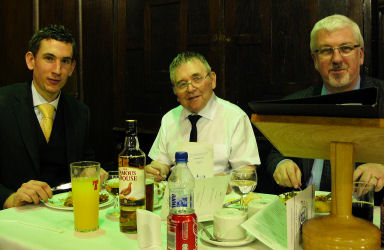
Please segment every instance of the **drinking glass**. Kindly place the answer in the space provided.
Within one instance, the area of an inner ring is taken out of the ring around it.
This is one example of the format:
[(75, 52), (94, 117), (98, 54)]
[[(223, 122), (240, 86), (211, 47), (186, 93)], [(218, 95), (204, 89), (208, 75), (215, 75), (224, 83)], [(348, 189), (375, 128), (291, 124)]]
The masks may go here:
[(373, 223), (374, 198), (375, 187), (372, 183), (362, 182), (358, 181), (360, 182), (353, 182), (352, 206), (352, 214), (357, 217), (364, 219)]
[(240, 202), (241, 210), (245, 211), (244, 197), (249, 193), (255, 190), (257, 183), (257, 175), (256, 170), (252, 169), (248, 167), (242, 167), (244, 168), (240, 168), (231, 170), (230, 175), (230, 184), (234, 192), (240, 195), (241, 195)]
[(74, 213), (74, 218), (75, 230), (79, 232), (88, 232), (97, 230), (99, 227), (99, 202), (100, 180), (100, 163), (89, 161), (84, 161), (80, 162), (74, 162), (70, 164), (72, 189), (72, 194)]
[(108, 173), (108, 177), (104, 183), (104, 187), (110, 194), (114, 196), (114, 204), (113, 209), (107, 212), (106, 216), (112, 218), (119, 218), (120, 214), (119, 208), (118, 203), (119, 205), (119, 172), (117, 171), (109, 171)]
[(146, 210), (153, 212), (154, 210), (154, 185), (155, 179), (154, 181), (154, 176), (150, 174), (147, 174), (146, 177)]

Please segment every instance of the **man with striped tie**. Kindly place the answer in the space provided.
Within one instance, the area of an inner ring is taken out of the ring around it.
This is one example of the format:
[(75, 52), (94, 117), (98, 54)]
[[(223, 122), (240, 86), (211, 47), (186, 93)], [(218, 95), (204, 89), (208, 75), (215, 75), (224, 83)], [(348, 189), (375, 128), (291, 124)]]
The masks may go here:
[(33, 78), (31, 82), (13, 84), (0, 88), (0, 142), (0, 209), (13, 207), (31, 203), (37, 204), (42, 200), (46, 201), (53, 195), (50, 187), (70, 181), (69, 163), (81, 160), (94, 160), (94, 153), (90, 147), (88, 138), (89, 124), (89, 110), (86, 105), (61, 91), (74, 71), (76, 63), (76, 50), (75, 41), (71, 33), (62, 26), (52, 25), (35, 32), (29, 43), (29, 49), (25, 56), (27, 66), (33, 73)]

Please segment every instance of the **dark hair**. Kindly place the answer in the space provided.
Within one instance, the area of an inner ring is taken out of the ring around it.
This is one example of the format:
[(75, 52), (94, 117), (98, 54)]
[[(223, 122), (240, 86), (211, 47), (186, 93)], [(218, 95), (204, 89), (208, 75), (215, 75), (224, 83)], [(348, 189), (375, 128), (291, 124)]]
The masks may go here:
[(73, 59), (76, 59), (76, 45), (75, 40), (72, 34), (62, 25), (57, 25), (53, 24), (46, 27), (39, 30), (39, 31), (35, 32), (29, 42), (29, 46), (28, 50), (32, 52), (34, 56), (35, 55), (36, 55), (40, 47), (40, 44), (42, 40), (47, 39), (52, 39), (63, 42), (71, 44), (73, 49)]

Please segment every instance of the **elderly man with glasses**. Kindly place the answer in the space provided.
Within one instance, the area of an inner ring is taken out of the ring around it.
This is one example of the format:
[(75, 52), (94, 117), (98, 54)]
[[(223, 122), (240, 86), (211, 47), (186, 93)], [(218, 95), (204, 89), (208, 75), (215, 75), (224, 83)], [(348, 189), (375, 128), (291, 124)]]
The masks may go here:
[[(316, 23), (312, 30), (310, 45), (314, 66), (321, 76), (323, 81), (323, 85), (312, 86), (306, 89), (286, 97), (286, 99), (292, 99), (309, 97), (317, 95), (323, 95), (370, 87), (378, 87), (381, 99), (384, 94), (384, 85), (383, 81), (360, 75), (360, 67), (364, 61), (364, 42), (359, 28), (357, 24), (347, 17), (340, 15), (333, 15), (325, 18)], [(273, 178), (276, 185), (273, 192), (286, 191), (279, 187), (302, 188), (314, 183), (316, 184), (316, 189), (330, 191), (331, 187), (331, 174), (328, 162), (321, 159), (285, 159), (277, 150), (272, 150), (267, 161), (267, 173), (269, 178)], [(376, 186), (376, 191), (380, 191), (383, 187), (384, 183), (384, 165), (371, 163), (358, 165), (354, 172), (353, 179), (370, 182)]]
[(146, 168), (146, 171), (155, 175), (157, 182), (166, 178), (174, 161), (174, 156), (178, 142), (205, 142), (213, 145), (214, 157), (214, 163), (213, 170), (214, 174), (221, 174), (226, 173), (232, 168), (247, 166), (254, 168), (255, 165), (260, 163), (256, 141), (250, 121), (246, 113), (237, 106), (216, 96), (213, 91), (216, 86), (216, 74), (212, 71), (210, 66), (204, 57), (200, 54), (193, 52), (185, 52), (177, 55), (170, 65), (170, 77), (172, 84), (173, 91), (181, 105), (171, 110), (163, 116), (161, 126), (155, 141), (149, 153), (149, 157), (153, 160)]

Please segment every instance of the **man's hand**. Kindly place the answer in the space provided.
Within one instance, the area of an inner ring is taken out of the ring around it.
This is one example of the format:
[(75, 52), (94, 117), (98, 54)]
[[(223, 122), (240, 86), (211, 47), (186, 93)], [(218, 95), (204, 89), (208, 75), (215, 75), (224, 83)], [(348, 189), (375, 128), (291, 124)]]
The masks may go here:
[(299, 168), (296, 163), (291, 160), (286, 160), (278, 165), (273, 175), (274, 179), (278, 185), (290, 187), (298, 188), (302, 185), (301, 182), (301, 172)]
[(32, 203), (37, 204), (42, 200), (47, 201), (49, 197), (50, 199), (52, 196), (52, 192), (50, 187), (47, 183), (39, 181), (33, 180), (23, 183), (16, 193), (14, 193), (8, 197), (5, 203), (5, 208), (15, 207), (24, 205), (28, 203)]
[(166, 179), (167, 175), (168, 175), (170, 170), (170, 166), (164, 164), (157, 161), (152, 161), (150, 164), (145, 167), (146, 172), (150, 174), (154, 175), (155, 179), (156, 182), (160, 182)]
[(353, 181), (357, 181), (358, 180), (364, 182), (372, 183), (375, 187), (375, 191), (377, 192), (381, 190), (383, 188), (384, 184), (384, 165), (380, 164), (372, 163), (367, 163), (359, 166), (355, 169), (353, 176)]

